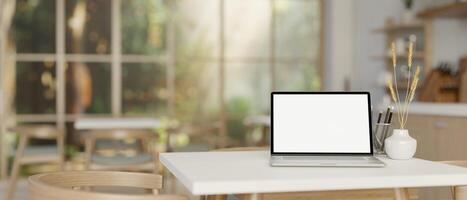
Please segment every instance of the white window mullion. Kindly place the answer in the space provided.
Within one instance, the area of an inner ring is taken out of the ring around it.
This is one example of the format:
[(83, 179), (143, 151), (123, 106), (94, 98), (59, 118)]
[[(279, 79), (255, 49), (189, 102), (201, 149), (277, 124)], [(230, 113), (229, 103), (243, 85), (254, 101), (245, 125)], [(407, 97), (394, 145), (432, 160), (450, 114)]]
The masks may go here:
[(65, 45), (66, 40), (65, 39), (65, 0), (56, 0), (56, 35), (56, 70), (56, 105), (57, 121), (57, 125), (61, 130), (65, 130), (66, 98), (65, 88), (66, 78), (66, 74)]
[(122, 64), (121, 59), (122, 61), (121, 42), (121, 30), (122, 32), (121, 25), (121, 0), (114, 0), (111, 4), (111, 47), (112, 51), (111, 54), (112, 58), (111, 69), (111, 97), (112, 113), (115, 118), (121, 116), (122, 112)]
[(219, 145), (221, 148), (225, 146), (227, 141), (227, 127), (226, 123), (227, 119), (226, 113), (225, 94), (225, 37), (225, 0), (220, 0), (219, 18), (220, 28), (220, 35), (219, 40), (220, 44), (219, 51), (219, 90), (220, 112), (220, 120), (221, 124), (220, 131), (220, 138)]
[(4, 68), (4, 61), (3, 57), (5, 53), (5, 47), (4, 43), (6, 35), (6, 31), (4, 27), (3, 21), (4, 9), (3, 5), (4, 1), (0, 0), (0, 180), (7, 178), (7, 164), (6, 146), (4, 138), (6, 133), (5, 132), (3, 116), (4, 99), (5, 99), (4, 94), (3, 84)]
[(175, 109), (175, 55), (176, 51), (175, 44), (175, 25), (174, 14), (172, 14), (176, 12), (174, 3), (170, 0), (166, 2), (169, 10), (168, 15), (167, 34), (166, 41), (167, 39), (167, 45), (166, 76), (166, 81), (168, 93), (168, 97), (167, 101), (168, 111), (169, 116), (174, 116), (175, 112), (174, 107)]
[(276, 36), (275, 32), (276, 24), (275, 2), (275, 0), (270, 0), (270, 7), (271, 11), (270, 22), (270, 48), (269, 53), (270, 53), (269, 58), (270, 70), (271, 85), (270, 87), (273, 92), (276, 88), (276, 55), (276, 42), (275, 38)]

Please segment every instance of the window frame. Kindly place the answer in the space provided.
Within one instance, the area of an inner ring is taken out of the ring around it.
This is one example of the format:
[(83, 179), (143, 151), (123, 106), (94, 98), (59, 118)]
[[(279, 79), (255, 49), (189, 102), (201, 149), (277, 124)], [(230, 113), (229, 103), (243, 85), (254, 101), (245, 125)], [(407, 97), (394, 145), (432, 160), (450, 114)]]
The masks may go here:
[[(16, 53), (16, 62), (35, 62), (52, 61), (56, 63), (56, 114), (21, 114), (16, 116), (18, 122), (56, 122), (59, 128), (65, 130), (65, 123), (72, 122), (79, 118), (114, 117), (147, 116), (151, 116), (151, 113), (138, 115), (122, 113), (122, 65), (125, 63), (146, 63), (163, 64), (166, 68), (166, 85), (168, 93), (167, 104), (167, 115), (171, 117), (174, 113), (175, 79), (175, 67), (177, 60), (175, 49), (176, 42), (175, 31), (175, 21), (172, 13), (177, 11), (174, 1), (165, 1), (169, 10), (166, 33), (167, 54), (163, 55), (146, 55), (122, 54), (122, 26), (121, 21), (122, 9), (122, 0), (112, 0), (111, 5), (111, 41), (110, 43), (112, 51), (108, 54), (103, 55), (99, 54), (74, 54), (66, 53), (65, 45), (66, 41), (66, 18), (65, 7), (66, 0), (55, 0), (56, 17), (55, 15), (56, 25), (55, 29), (56, 39), (55, 53)], [(221, 123), (221, 133), (226, 135), (226, 116), (225, 105), (226, 107), (225, 82), (226, 77), (225, 70), (226, 64), (237, 63), (243, 63), (247, 64), (260, 63), (269, 65), (270, 87), (273, 92), (276, 88), (277, 81), (276, 72), (276, 68), (278, 64), (289, 63), (310, 63), (316, 66), (321, 78), (321, 87), (323, 87), (323, 71), (322, 67), (323, 59), (323, 44), (324, 0), (318, 0), (320, 5), (320, 42), (319, 46), (320, 50), (316, 59), (311, 59), (312, 55), (308, 58), (304, 57), (284, 58), (276, 57), (276, 15), (274, 7), (276, 0), (270, 0), (270, 5), (271, 17), (269, 27), (269, 44), (270, 42), (269, 55), (266, 57), (256, 57), (228, 58), (225, 54), (226, 35), (225, 34), (225, 0), (219, 0), (219, 16), (218, 20), (220, 32), (219, 41), (219, 57), (197, 57), (191, 58), (198, 62), (217, 63), (219, 67), (219, 99), (220, 105), (219, 112), (219, 119)], [(111, 113), (105, 114), (66, 114), (66, 108), (65, 69), (68, 62), (98, 62), (109, 63), (111, 67)], [(292, 1), (317, 1), (315, 0), (289, 0)]]

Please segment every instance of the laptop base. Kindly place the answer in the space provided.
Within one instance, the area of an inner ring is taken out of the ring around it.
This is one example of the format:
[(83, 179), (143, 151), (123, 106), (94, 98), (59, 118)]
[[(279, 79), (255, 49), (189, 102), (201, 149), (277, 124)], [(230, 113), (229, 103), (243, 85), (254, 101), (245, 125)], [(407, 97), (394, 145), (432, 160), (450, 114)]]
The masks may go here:
[(372, 156), (286, 156), (280, 155), (282, 156), (271, 156), (270, 163), (271, 166), (282, 167), (384, 167), (385, 165), (382, 161)]

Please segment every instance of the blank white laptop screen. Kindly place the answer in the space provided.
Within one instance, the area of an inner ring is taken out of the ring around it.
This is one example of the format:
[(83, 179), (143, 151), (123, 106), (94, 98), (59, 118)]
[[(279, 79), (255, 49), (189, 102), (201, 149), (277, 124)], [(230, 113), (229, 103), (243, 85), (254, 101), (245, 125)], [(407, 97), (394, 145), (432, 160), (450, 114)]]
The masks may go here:
[(273, 153), (371, 153), (370, 132), (369, 93), (353, 93), (345, 94), (339, 93), (333, 94), (311, 93), (301, 93), (289, 94), (273, 93), (273, 119), (272, 126), (273, 136), (272, 140), (273, 144)]

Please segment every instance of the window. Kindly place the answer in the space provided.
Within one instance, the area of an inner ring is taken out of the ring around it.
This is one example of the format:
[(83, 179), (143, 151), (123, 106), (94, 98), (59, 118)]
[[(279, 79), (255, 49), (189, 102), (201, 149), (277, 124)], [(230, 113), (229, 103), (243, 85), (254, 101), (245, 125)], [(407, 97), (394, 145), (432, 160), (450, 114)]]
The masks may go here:
[(16, 109), (18, 116), (34, 121), (56, 121), (63, 126), (79, 117), (110, 116), (149, 116), (156, 117), (173, 116), (183, 122), (200, 122), (221, 121), (228, 124), (229, 130), (234, 136), (242, 131), (238, 129), (242, 119), (248, 115), (269, 113), (269, 92), (273, 90), (319, 90), (321, 86), (320, 76), (321, 0), (253, 0), (249, 1), (227, 0), (140, 0), (136, 1), (124, 0), (18, 0), (11, 34), (16, 42), (17, 55), (16, 76)]
[[(55, 82), (56, 75), (55, 68), (55, 63), (51, 62), (18, 62), (16, 70), (16, 110), (17, 114), (50, 114), (56, 112), (55, 101), (56, 103)], [(36, 98), (41, 97), (43, 98)]]

